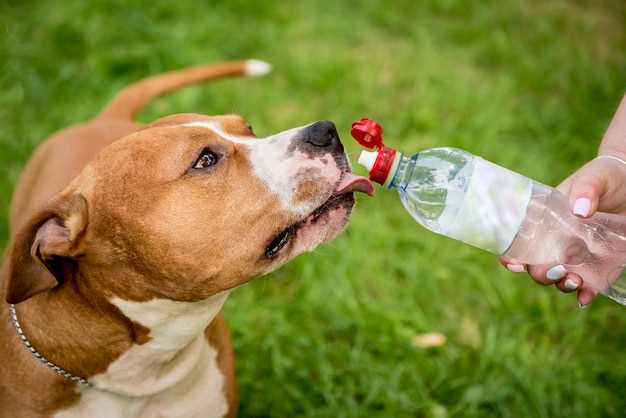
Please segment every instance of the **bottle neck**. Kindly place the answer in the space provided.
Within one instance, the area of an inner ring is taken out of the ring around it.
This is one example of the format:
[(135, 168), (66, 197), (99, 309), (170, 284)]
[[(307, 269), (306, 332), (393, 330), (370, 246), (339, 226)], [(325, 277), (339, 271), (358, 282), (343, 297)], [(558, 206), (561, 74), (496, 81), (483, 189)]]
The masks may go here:
[(388, 188), (393, 189), (404, 190), (406, 187), (412, 174), (417, 159), (419, 154), (415, 154), (413, 157), (408, 157), (398, 151), (394, 163), (394, 165), (390, 171), (389, 176), (385, 184)]

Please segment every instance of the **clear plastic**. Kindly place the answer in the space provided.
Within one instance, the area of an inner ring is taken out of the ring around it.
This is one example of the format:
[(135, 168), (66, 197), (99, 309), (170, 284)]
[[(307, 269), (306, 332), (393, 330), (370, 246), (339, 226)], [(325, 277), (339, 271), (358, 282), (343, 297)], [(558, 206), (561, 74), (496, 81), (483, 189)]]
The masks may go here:
[(414, 219), (431, 231), (459, 240), (499, 255), (503, 255), (524, 264), (543, 265), (563, 264), (570, 272), (578, 273), (585, 282), (599, 292), (622, 304), (626, 304), (626, 276), (623, 272), (626, 265), (626, 217), (598, 212), (587, 220), (572, 215), (566, 197), (555, 189), (491, 163), (462, 150), (451, 148), (433, 148), (408, 157), (398, 153), (399, 162), (388, 187), (398, 189), (404, 206)]

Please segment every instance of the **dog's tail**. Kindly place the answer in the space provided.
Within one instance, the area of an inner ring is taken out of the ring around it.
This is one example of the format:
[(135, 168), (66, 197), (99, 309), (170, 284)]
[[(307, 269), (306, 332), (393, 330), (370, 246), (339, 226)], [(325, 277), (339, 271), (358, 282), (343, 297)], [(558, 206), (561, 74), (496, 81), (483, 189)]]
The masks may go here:
[(272, 70), (270, 64), (257, 60), (247, 60), (203, 65), (166, 73), (142, 80), (131, 85), (117, 94), (97, 117), (102, 118), (131, 119), (151, 101), (159, 96), (176, 90), (186, 86), (224, 77), (231, 76), (261, 76)]

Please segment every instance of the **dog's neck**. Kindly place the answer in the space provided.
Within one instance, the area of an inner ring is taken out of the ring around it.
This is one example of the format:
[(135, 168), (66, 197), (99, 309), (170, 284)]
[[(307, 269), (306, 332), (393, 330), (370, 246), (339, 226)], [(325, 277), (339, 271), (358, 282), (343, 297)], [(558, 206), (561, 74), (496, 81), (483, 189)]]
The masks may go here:
[(220, 311), (229, 293), (222, 292), (200, 301), (192, 302), (184, 302), (161, 299), (154, 299), (144, 302), (134, 302), (116, 298), (111, 301), (126, 317), (150, 330), (149, 340), (141, 345), (136, 344), (114, 361), (106, 372), (93, 377), (91, 381), (95, 387), (130, 396), (146, 396), (161, 392), (181, 382), (199, 366), (206, 356), (207, 343), (205, 335), (205, 329)]
[[(121, 297), (93, 297), (99, 293), (83, 287), (90, 285), (87, 279), (78, 286), (68, 283), (56, 291), (38, 295), (16, 306), (25, 335), (37, 350), (54, 363), (75, 375), (88, 378), (95, 388), (130, 396), (146, 396), (165, 390), (185, 378), (196, 366), (206, 347), (204, 331), (220, 310), (229, 292), (223, 292), (198, 302), (181, 302), (163, 299), (152, 299), (144, 302), (128, 301)], [(38, 363), (36, 367), (45, 367)]]

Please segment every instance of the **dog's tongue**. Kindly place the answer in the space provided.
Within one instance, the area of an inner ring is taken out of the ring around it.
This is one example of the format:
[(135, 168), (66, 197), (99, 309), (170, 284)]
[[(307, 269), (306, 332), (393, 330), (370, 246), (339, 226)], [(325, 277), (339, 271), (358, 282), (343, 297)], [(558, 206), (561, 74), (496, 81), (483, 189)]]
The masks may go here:
[(352, 192), (360, 192), (365, 193), (371, 196), (374, 194), (374, 189), (371, 181), (367, 178), (360, 176), (355, 175), (351, 173), (345, 173), (335, 193), (337, 195)]

